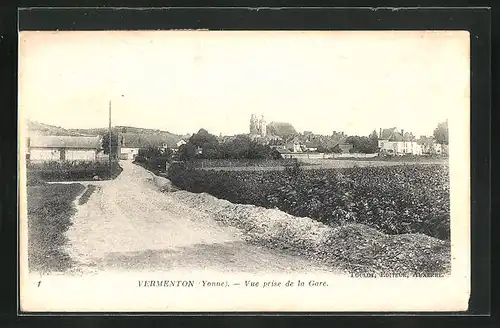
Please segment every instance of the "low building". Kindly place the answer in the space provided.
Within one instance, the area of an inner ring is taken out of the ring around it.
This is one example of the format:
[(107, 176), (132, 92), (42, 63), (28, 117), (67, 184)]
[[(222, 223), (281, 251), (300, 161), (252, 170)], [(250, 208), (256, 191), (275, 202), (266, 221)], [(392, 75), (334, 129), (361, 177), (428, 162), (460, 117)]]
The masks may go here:
[(137, 156), (139, 152), (139, 148), (135, 147), (121, 147), (120, 159), (125, 160), (134, 160), (136, 156)]
[(313, 140), (309, 141), (305, 141), (303, 145), (303, 149), (304, 151), (315, 152), (317, 151), (320, 145), (320, 143), (316, 140)]
[(188, 143), (184, 140), (182, 139), (176, 143), (177, 150), (179, 148), (183, 145), (184, 145)]
[(27, 159), (32, 162), (41, 161), (96, 161), (98, 152), (99, 152), (102, 146), (102, 139), (98, 136), (34, 136), (27, 139), (28, 151)]
[(123, 160), (135, 160), (135, 158), (138, 154), (140, 148), (135, 141), (130, 142), (126, 140), (124, 136), (121, 136), (120, 151), (120, 159)]

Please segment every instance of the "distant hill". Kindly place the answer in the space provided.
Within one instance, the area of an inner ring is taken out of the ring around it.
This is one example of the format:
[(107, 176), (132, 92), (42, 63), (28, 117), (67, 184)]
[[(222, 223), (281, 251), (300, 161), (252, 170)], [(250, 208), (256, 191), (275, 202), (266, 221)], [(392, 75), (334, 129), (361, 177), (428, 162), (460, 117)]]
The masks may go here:
[(28, 133), (30, 135), (42, 135), (65, 136), (79, 136), (90, 135), (87, 133), (81, 133), (76, 131), (70, 130), (60, 127), (46, 124), (34, 121), (29, 120), (27, 121)]
[[(180, 135), (157, 129), (150, 129), (126, 126), (117, 126), (112, 128), (112, 132), (118, 132), (123, 137), (124, 143), (123, 147), (139, 148), (152, 146), (157, 147), (167, 144), (170, 147), (174, 147), (179, 140), (190, 137), (186, 135)], [(92, 129), (70, 129), (70, 131), (77, 133), (88, 133), (100, 135), (104, 135), (108, 133), (108, 128), (94, 128)]]
[[(125, 147), (131, 147), (138, 148), (152, 146), (161, 146), (165, 143), (170, 147), (174, 147), (179, 140), (183, 139), (188, 140), (189, 135), (178, 135), (166, 131), (125, 126), (117, 126), (112, 128), (112, 132), (118, 132), (124, 139)], [(102, 136), (108, 133), (108, 128), (69, 129), (55, 126), (33, 121), (28, 121), (28, 133), (31, 135), (43, 135), (66, 136), (93, 136), (98, 135)]]

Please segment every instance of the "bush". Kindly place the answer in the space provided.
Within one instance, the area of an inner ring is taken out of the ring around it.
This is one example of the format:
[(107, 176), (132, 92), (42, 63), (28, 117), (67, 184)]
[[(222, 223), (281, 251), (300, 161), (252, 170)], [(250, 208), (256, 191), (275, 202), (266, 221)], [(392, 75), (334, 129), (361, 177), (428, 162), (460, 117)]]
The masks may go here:
[(252, 204), (269, 208), (277, 208), (295, 216), (310, 217), (324, 223), (334, 226), (350, 223), (359, 223), (368, 225), (389, 234), (421, 233), (444, 240), (449, 240), (450, 227), (448, 167), (441, 165), (413, 165), (332, 169), (313, 169), (304, 171), (293, 167), (284, 171), (210, 171), (187, 169), (169, 169), (169, 178), (177, 187), (193, 192), (206, 192), (216, 197), (242, 204)]
[(160, 156), (162, 157), (155, 157), (148, 159), (145, 158), (141, 156), (136, 156), (134, 163), (138, 164), (156, 174), (162, 173), (166, 171), (167, 163), (171, 162), (170, 161), (170, 157)]

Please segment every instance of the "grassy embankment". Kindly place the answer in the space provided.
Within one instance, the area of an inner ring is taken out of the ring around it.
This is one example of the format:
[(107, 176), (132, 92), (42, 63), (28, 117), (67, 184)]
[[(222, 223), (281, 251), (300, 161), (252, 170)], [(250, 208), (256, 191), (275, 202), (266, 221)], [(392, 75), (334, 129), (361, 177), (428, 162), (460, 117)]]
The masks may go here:
[(71, 225), (71, 217), (75, 211), (73, 202), (77, 196), (81, 194), (85, 188), (82, 184), (46, 184), (42, 183), (36, 185), (28, 186), (27, 192), (28, 200), (28, 259), (30, 271), (47, 272), (61, 272), (71, 267), (72, 263), (71, 258), (64, 252), (63, 248), (67, 241), (64, 234)]

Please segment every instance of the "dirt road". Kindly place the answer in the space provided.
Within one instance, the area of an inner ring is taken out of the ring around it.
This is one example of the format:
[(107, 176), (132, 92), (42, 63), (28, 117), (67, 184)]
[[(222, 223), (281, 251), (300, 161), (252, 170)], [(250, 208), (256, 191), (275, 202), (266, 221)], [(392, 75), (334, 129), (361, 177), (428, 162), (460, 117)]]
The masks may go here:
[(94, 183), (99, 186), (84, 205), (77, 205), (77, 212), (73, 218), (73, 224), (67, 232), (68, 244), (67, 251), (76, 264), (75, 271), (96, 272), (111, 270), (157, 271), (182, 270), (211, 270), (227, 272), (282, 272), (325, 272), (331, 270), (311, 261), (283, 252), (249, 244), (244, 241), (241, 231), (232, 227), (223, 226), (208, 215), (191, 208), (187, 202), (183, 203), (171, 196), (172, 194), (159, 192), (151, 181), (152, 174), (143, 168), (128, 162), (122, 161), (123, 172), (114, 180)]

